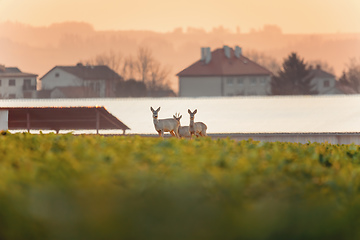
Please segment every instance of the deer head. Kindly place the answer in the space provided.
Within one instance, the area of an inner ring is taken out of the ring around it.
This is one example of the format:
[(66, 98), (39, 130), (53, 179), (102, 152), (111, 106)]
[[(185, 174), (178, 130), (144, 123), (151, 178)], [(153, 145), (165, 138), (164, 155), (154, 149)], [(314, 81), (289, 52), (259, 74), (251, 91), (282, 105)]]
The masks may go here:
[(194, 120), (194, 117), (197, 112), (197, 109), (195, 109), (192, 113), (190, 109), (188, 109), (188, 113), (190, 114), (190, 120)]
[(156, 110), (154, 110), (151, 106), (150, 109), (151, 110), (153, 114), (153, 118), (156, 119), (158, 118), (158, 112), (160, 111), (160, 107)]
[(173, 114), (173, 118), (179, 122), (180, 122), (180, 120), (182, 117), (183, 116), (178, 113), (177, 112), (174, 116)]

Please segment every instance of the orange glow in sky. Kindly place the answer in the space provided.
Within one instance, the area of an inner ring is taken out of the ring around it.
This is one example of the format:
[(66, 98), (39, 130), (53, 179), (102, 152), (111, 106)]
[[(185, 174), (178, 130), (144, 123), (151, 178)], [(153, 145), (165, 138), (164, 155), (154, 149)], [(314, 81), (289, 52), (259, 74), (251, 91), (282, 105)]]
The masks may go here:
[(223, 0), (219, 1), (207, 0), (184, 0), (178, 1), (158, 0), (41, 0), (0, 0), (0, 22), (10, 21), (24, 23), (36, 26), (47, 26), (53, 23), (68, 21), (80, 21), (92, 24), (96, 30), (150, 30), (164, 32), (171, 31), (175, 28), (180, 27), (184, 28), (191, 27), (202, 28), (209, 31), (214, 27), (222, 26), (234, 31), (238, 26), (241, 32), (248, 32), (252, 29), (258, 29), (267, 24), (277, 25), (286, 33), (313, 33), (360, 32), (360, 0), (250, 0)]

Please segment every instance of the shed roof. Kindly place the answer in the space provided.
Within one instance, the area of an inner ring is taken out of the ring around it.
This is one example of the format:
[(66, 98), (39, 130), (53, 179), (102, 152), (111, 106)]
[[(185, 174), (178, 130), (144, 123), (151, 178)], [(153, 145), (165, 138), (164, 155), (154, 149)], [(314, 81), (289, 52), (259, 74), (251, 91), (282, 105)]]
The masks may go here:
[(44, 130), (86, 130), (97, 129), (95, 130), (104, 129), (117, 129), (126, 130), (130, 128), (127, 126), (111, 114), (103, 107), (1, 107), (0, 110), (8, 110), (8, 126), (9, 130), (25, 129)]
[(270, 71), (244, 56), (240, 54), (239, 58), (235, 56), (234, 51), (231, 47), (230, 50), (230, 56), (229, 58), (226, 56), (223, 48), (215, 49), (211, 54), (211, 61), (206, 64), (203, 60), (199, 60), (183, 70), (176, 75), (180, 77), (191, 76), (226, 76), (261, 75), (273, 75)]

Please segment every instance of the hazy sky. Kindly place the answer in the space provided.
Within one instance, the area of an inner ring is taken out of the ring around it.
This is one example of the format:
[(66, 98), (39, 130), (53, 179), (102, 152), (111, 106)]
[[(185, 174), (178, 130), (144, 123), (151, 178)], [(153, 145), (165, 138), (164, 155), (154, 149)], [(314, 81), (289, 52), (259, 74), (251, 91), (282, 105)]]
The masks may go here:
[(0, 0), (0, 22), (8, 21), (19, 22), (37, 26), (47, 26), (53, 23), (68, 21), (79, 21), (91, 23), (96, 30), (151, 30), (164, 32), (171, 31), (177, 27), (195, 27), (210, 30), (221, 25), (234, 31), (238, 25), (241, 32), (248, 32), (251, 28), (260, 29), (265, 24), (275, 24), (282, 28), (284, 33), (315, 33), (360, 32), (360, 0), (216, 0), (183, 0), (179, 1), (163, 0)]

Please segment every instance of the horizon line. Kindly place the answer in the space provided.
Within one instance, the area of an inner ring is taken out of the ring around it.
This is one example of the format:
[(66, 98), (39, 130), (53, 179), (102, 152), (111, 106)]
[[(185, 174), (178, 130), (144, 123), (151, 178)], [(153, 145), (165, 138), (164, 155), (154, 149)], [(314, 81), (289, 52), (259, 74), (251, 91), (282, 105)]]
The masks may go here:
[[(180, 26), (174, 27), (170, 30), (162, 30), (134, 28), (132, 29), (99, 28), (95, 27), (92, 23), (85, 21), (70, 20), (66, 20), (58, 22), (53, 22), (49, 24), (43, 25), (37, 25), (26, 23), (19, 21), (15, 20), (5, 20), (0, 22), (0, 24), (7, 24), (5, 23), (18, 24), (23, 25), (35, 28), (49, 28), (54, 25), (69, 24), (73, 23), (76, 24), (85, 24), (90, 26), (94, 31), (98, 32), (115, 31), (113, 32), (120, 31), (149, 32), (164, 34), (177, 32), (175, 30), (180, 30), (184, 34), (190, 34), (189, 29), (197, 30), (206, 34), (210, 34), (217, 30), (222, 31), (226, 34), (254, 34), (266, 32), (264, 29), (266, 27), (273, 27), (278, 29), (278, 34), (283, 35), (323, 35), (346, 34), (360, 34), (360, 32), (343, 32), (339, 30), (335, 32), (284, 32), (280, 25), (274, 24), (264, 24), (259, 28), (252, 27), (247, 31), (238, 31), (237, 28), (241, 28), (240, 26), (236, 26), (235, 29), (230, 28), (223, 25), (214, 26), (209, 29), (204, 27), (192, 26)], [(271, 33), (271, 31), (268, 32)]]

